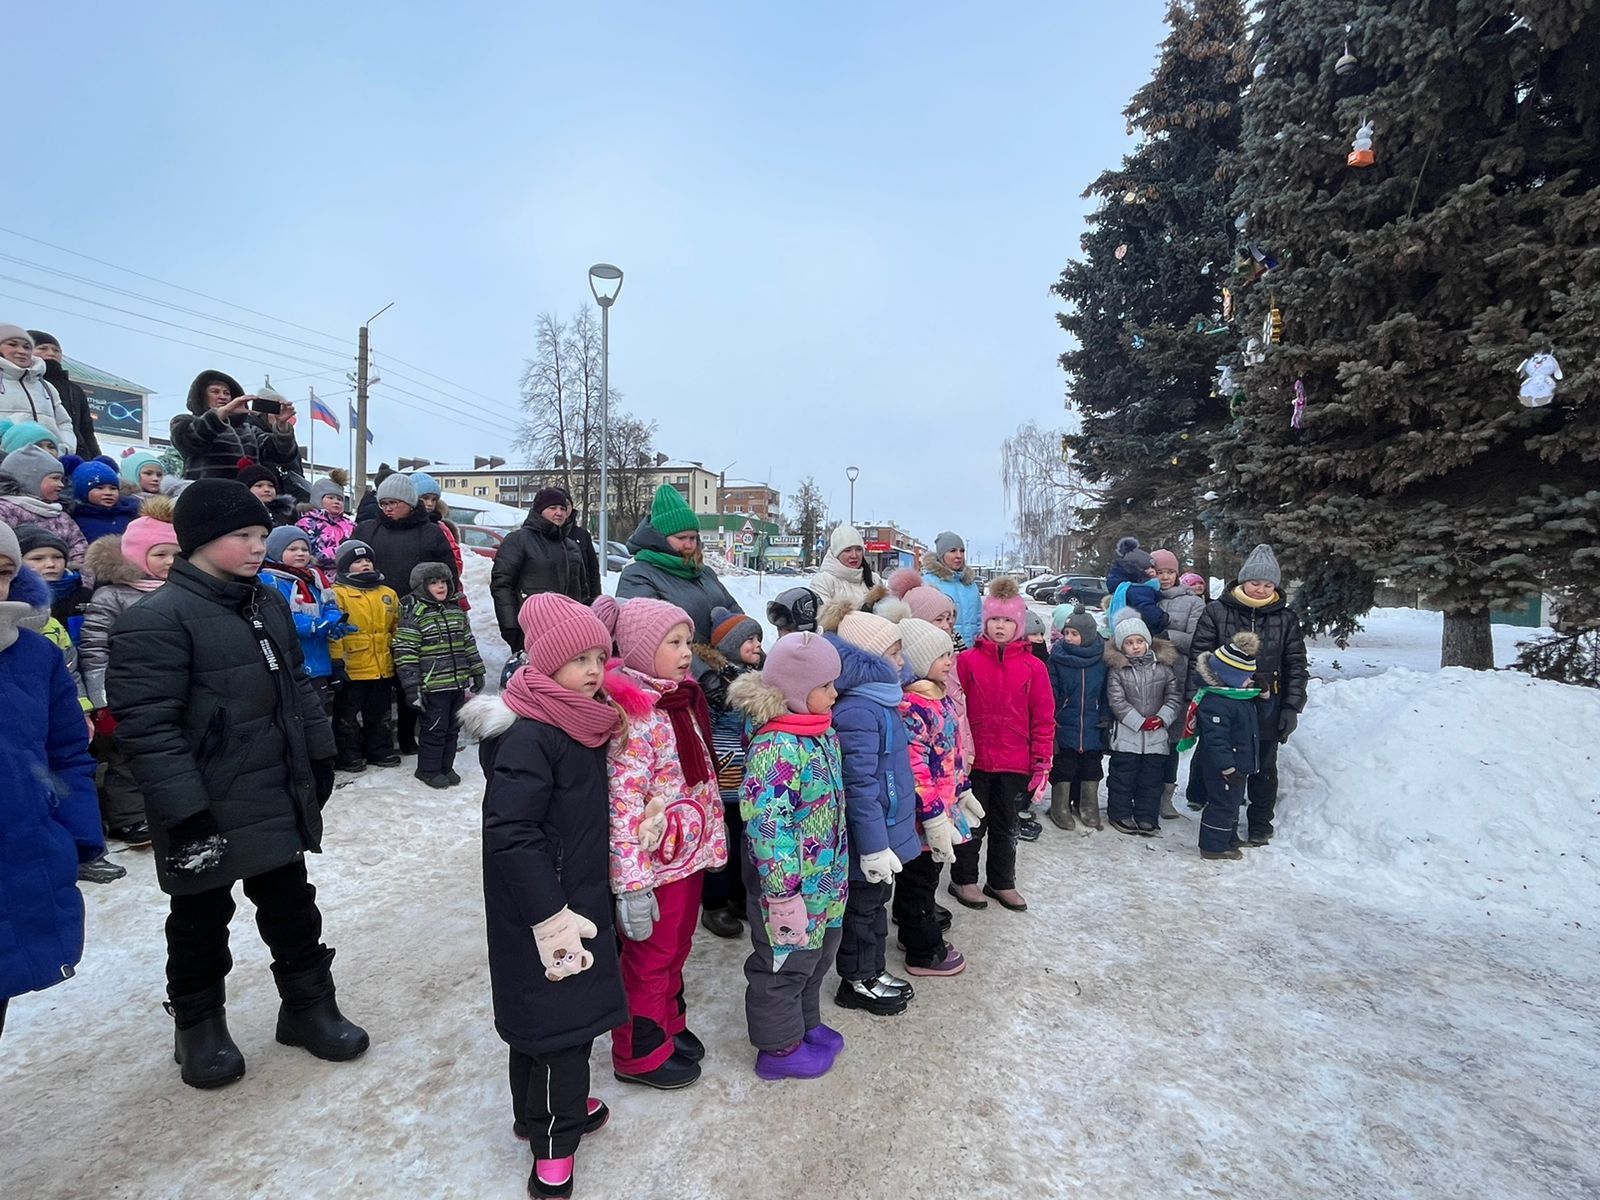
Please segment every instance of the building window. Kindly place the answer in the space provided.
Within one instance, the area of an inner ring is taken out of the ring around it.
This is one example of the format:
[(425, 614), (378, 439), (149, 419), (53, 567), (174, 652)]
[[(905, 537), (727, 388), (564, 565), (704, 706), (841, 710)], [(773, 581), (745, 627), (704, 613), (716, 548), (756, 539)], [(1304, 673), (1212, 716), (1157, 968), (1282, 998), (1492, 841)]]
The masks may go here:
[(473, 488), (472, 495), (479, 497), (486, 497), (488, 493), (488, 490), (486, 486), (478, 486)]

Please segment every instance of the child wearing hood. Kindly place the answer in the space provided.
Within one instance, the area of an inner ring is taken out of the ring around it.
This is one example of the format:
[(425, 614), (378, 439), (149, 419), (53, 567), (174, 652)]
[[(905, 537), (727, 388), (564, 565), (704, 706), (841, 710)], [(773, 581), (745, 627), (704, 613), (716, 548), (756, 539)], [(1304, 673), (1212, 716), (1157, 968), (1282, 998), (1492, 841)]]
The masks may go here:
[(110, 709), (106, 681), (109, 666), (112, 630), (124, 613), (163, 587), (181, 550), (173, 523), (174, 503), (165, 497), (153, 497), (122, 535), (101, 538), (90, 548), (86, 564), (97, 582), (80, 628), (80, 662), (95, 729), (94, 753), (107, 766), (100, 790), (102, 814), (111, 837), (137, 848), (151, 844), (144, 792), (135, 778), (130, 758), (114, 737), (117, 723)]
[(1255, 634), (1240, 630), (1228, 644), (1213, 651), (1203, 651), (1196, 659), (1195, 671), (1204, 684), (1191, 703), (1179, 749), (1188, 750), (1198, 743), (1199, 749), (1190, 770), (1201, 779), (1208, 795), (1201, 818), (1198, 844), (1203, 858), (1210, 860), (1236, 860), (1242, 858), (1237, 828), (1239, 805), (1244, 801), (1249, 778), (1259, 766), (1261, 737), (1256, 704), (1261, 692), (1252, 686), (1260, 640)]
[(827, 554), (811, 581), (811, 588), (817, 596), (819, 608), (838, 600), (848, 600), (854, 608), (861, 608), (867, 601), (868, 595), (877, 584), (870, 566), (866, 563), (863, 536), (850, 525), (841, 523), (831, 532)]
[(466, 612), (461, 608), (451, 572), (445, 564), (424, 561), (412, 569), (410, 593), (404, 598), (392, 646), (395, 669), (406, 703), (420, 712), (416, 777), (437, 790), (462, 782), (453, 769), (459, 726), (459, 713), (469, 694), (483, 690), (486, 672)]
[(399, 619), (399, 597), (376, 568), (373, 548), (363, 542), (352, 538), (341, 545), (335, 559), (336, 570), (334, 591), (337, 607), (346, 617), (346, 625), (328, 632), (336, 689), (333, 719), (339, 769), (358, 773), (370, 765), (382, 767), (398, 766), (402, 758), (394, 749), (388, 717), (396, 683), (391, 641)]
[(345, 480), (343, 471), (333, 471), (325, 478), (312, 485), (310, 492), (311, 509), (299, 518), (298, 527), (307, 534), (314, 556), (320, 566), (331, 567), (340, 544), (354, 535), (355, 522), (346, 512)]
[(83, 564), (88, 545), (83, 533), (60, 502), (66, 484), (63, 466), (59, 459), (34, 444), (6, 455), (0, 462), (0, 523), (14, 528), (26, 524), (36, 525), (53, 533), (64, 541), (68, 549), (68, 567), (74, 570)]
[(683, 973), (700, 910), (705, 871), (723, 866), (728, 860), (727, 830), (717, 786), (710, 713), (704, 694), (691, 675), (693, 622), (684, 609), (643, 596), (621, 604), (602, 594), (592, 608), (615, 637), (621, 662), (607, 673), (606, 690), (630, 718), (625, 733), (613, 741), (608, 759), (611, 837), (611, 881), (622, 935), (621, 966), (630, 1017), (612, 1030), (612, 1055), (615, 1078), (665, 1090), (687, 1087), (699, 1079), (706, 1047), (687, 1027)]
[[(1178, 658), (1174, 665), (1181, 697), (1189, 696), (1190, 653), (1193, 636), (1206, 603), (1181, 581), (1179, 561), (1174, 553), (1164, 548), (1151, 553), (1159, 589), (1159, 605), (1169, 621), (1165, 635), (1177, 652)], [(1170, 750), (1165, 767), (1160, 802), (1160, 817), (1164, 820), (1178, 819), (1179, 815), (1173, 803), (1180, 758), (1178, 744), (1181, 733), (1181, 721), (1169, 729)]]
[(75, 502), (71, 515), (89, 544), (105, 536), (122, 534), (130, 522), (140, 514), (140, 503), (135, 497), (122, 495), (119, 472), (107, 460), (97, 459), (82, 463), (71, 472), (71, 487)]
[[(975, 759), (971, 773), (972, 788), (987, 818), (974, 832), (972, 839), (958, 848), (949, 891), (966, 908), (987, 909), (986, 895), (1010, 911), (1024, 912), (1028, 905), (1015, 886), (1015, 861), (1019, 806), (1044, 789), (1049, 774), (1055, 734), (1054, 701), (1047, 670), (1026, 644), (1018, 644), (1025, 625), (1026, 605), (1014, 581), (1003, 576), (992, 582), (982, 605), (983, 631), (974, 647), (958, 656), (957, 668), (974, 734)], [(978, 888), (979, 861), (987, 834), (987, 883)]]
[(751, 732), (740, 800), (745, 833), (741, 856), (752, 950), (745, 963), (747, 1027), (757, 1053), (756, 1072), (762, 1079), (815, 1078), (828, 1071), (845, 1044), (842, 1034), (822, 1023), (819, 992), (839, 946), (848, 886), (848, 847), (841, 752), (831, 719), (841, 662), (829, 640), (812, 632), (781, 636), (761, 671), (746, 673), (730, 686), (730, 704), (745, 717)]
[(881, 1016), (903, 1012), (914, 995), (910, 982), (887, 973), (888, 905), (894, 876), (921, 852), (915, 818), (917, 797), (908, 737), (898, 711), (901, 703), (902, 643), (897, 625), (879, 615), (854, 610), (847, 599), (825, 607), (820, 623), (841, 661), (833, 719), (841, 749), (849, 849), (850, 883), (836, 965), (840, 980), (835, 1003)]
[(1100, 829), (1099, 794), (1105, 744), (1102, 727), (1106, 711), (1106, 683), (1108, 671), (1104, 644), (1091, 614), (1074, 612), (1063, 622), (1062, 637), (1052, 649), (1048, 669), (1056, 704), (1055, 749), (1050, 772), (1051, 794), (1049, 817), (1060, 829), (1073, 830), (1075, 811), (1086, 829)]
[(324, 711), (332, 715), (334, 695), (333, 662), (329, 641), (346, 631), (345, 618), (339, 607), (332, 584), (323, 571), (314, 564), (309, 537), (293, 525), (274, 528), (267, 538), (267, 558), (260, 573), (261, 579), (276, 588), (289, 604), (308, 673), (323, 702)]
[(5, 912), (6, 946), (0, 957), (0, 1030), (10, 998), (50, 987), (72, 976), (83, 951), (84, 904), (77, 886), (79, 865), (100, 858), (104, 845), (94, 795), (94, 767), (76, 687), (68, 676), (61, 653), (28, 625), (49, 615), (49, 592), (40, 579), (24, 566), (17, 539), (9, 527), (0, 526), (0, 691), (8, 708), (0, 739), (7, 774), (0, 795), (0, 911)]
[(955, 862), (955, 847), (971, 839), (971, 823), (983, 819), (982, 807), (965, 788), (968, 770), (962, 757), (959, 721), (946, 687), (956, 668), (951, 636), (930, 623), (911, 616), (898, 623), (906, 669), (915, 679), (905, 687), (899, 711), (910, 743), (911, 770), (916, 783), (916, 822), (922, 852), (906, 864), (895, 883), (893, 907), (909, 974), (924, 976), (954, 976), (966, 969), (965, 957), (943, 938), (944, 927), (935, 898), (943, 865)]
[(1107, 808), (1108, 821), (1114, 829), (1127, 834), (1153, 836), (1159, 831), (1159, 801), (1169, 742), (1168, 731), (1180, 713), (1181, 695), (1173, 665), (1178, 657), (1170, 642), (1152, 640), (1149, 629), (1132, 608), (1114, 613), (1114, 649), (1108, 650), (1107, 702), (1113, 718)]
[(702, 903), (701, 925), (716, 936), (727, 938), (741, 937), (746, 900), (737, 850), (744, 830), (740, 812), (745, 760), (745, 716), (730, 704), (730, 686), (745, 675), (763, 668), (762, 628), (756, 620), (740, 612), (718, 607), (712, 611), (712, 643), (694, 645), (696, 676), (710, 708), (719, 789), (728, 830), (729, 860), (724, 867), (707, 872)]
[(531, 1142), (535, 1160), (527, 1191), (534, 1197), (570, 1197), (577, 1149), (583, 1136), (599, 1131), (609, 1120), (609, 1108), (589, 1093), (591, 1052), (595, 1038), (627, 1019), (608, 884), (607, 746), (625, 728), (626, 718), (602, 691), (612, 635), (592, 611), (562, 594), (542, 593), (527, 598), (519, 612), (526, 662), (513, 673), (502, 693), (475, 697), (462, 710), (462, 726), (481, 743), (479, 754), (486, 782), (483, 804), (483, 885), (495, 1028), (507, 1045), (514, 1134)]

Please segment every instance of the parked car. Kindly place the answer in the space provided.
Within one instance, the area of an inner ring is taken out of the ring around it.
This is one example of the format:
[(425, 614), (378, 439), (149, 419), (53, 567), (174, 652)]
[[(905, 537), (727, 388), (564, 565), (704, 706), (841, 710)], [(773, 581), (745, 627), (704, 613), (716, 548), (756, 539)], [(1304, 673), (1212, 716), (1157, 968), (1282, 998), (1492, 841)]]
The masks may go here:
[(460, 544), (478, 555), (491, 559), (495, 558), (501, 545), (507, 536), (506, 531), (486, 526), (471, 524), (458, 526)]
[(633, 561), (632, 556), (628, 551), (625, 544), (612, 540), (608, 540), (606, 572), (620, 572)]
[(1075, 603), (1085, 608), (1097, 608), (1108, 593), (1103, 579), (1093, 576), (1071, 574), (1062, 576), (1056, 585), (1047, 585), (1037, 590), (1034, 598), (1041, 603), (1055, 605), (1066, 603)]
[(1022, 590), (1025, 596), (1032, 598), (1037, 598), (1037, 592), (1047, 586), (1057, 586), (1064, 577), (1059, 573), (1049, 573), (1032, 577), (1022, 584)]

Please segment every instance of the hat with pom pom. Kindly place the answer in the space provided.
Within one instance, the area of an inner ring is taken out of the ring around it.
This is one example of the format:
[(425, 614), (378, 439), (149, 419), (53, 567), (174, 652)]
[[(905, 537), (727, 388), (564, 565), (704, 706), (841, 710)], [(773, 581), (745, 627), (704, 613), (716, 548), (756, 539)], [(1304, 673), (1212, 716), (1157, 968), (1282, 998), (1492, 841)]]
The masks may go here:
[(1130, 571), (1140, 577), (1153, 568), (1153, 559), (1151, 554), (1142, 548), (1137, 538), (1132, 536), (1120, 539), (1116, 548), (1116, 559)]
[(1027, 607), (1015, 581), (1003, 575), (990, 583), (982, 604), (982, 613), (984, 621), (996, 618), (1008, 619), (1015, 623), (1019, 633), (1023, 629), (1027, 612)]
[(647, 676), (654, 676), (656, 653), (670, 631), (679, 624), (689, 625), (692, 637), (694, 622), (683, 609), (667, 602), (646, 597), (637, 597), (620, 603), (610, 596), (602, 595), (592, 605), (594, 613), (613, 634), (624, 666)]
[(122, 553), (124, 558), (149, 576), (148, 555), (157, 545), (176, 545), (179, 541), (174, 524), (175, 502), (166, 496), (151, 495), (142, 502), (139, 516), (130, 522), (122, 536)]

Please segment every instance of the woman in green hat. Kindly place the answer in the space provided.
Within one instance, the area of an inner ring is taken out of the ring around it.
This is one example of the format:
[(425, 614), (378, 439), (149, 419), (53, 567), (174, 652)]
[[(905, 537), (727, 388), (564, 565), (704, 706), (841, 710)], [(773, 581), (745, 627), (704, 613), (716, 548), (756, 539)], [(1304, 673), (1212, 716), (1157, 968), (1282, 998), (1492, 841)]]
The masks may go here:
[(640, 524), (626, 545), (635, 558), (620, 574), (616, 595), (619, 601), (641, 596), (663, 600), (682, 608), (694, 621), (694, 641), (708, 644), (712, 626), (712, 609), (720, 607), (743, 612), (713, 571), (704, 564), (698, 518), (677, 488), (664, 483), (656, 492), (649, 518)]

